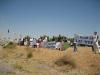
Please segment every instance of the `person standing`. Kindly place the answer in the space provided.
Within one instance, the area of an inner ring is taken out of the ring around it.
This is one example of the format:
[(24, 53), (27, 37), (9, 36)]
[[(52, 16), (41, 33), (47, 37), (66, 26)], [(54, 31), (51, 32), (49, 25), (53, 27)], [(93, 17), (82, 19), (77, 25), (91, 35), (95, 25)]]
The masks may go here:
[(94, 50), (95, 54), (97, 49), (100, 55), (100, 50), (98, 42), (99, 38), (99, 37), (97, 33), (98, 32), (94, 32), (93, 39), (93, 46), (92, 50), (93, 52)]
[(77, 52), (77, 42), (75, 38), (73, 43), (74, 51), (75, 52)]
[(33, 38), (33, 47), (36, 48), (37, 47), (36, 43), (37, 43), (35, 38)]
[(73, 52), (77, 52), (77, 40), (78, 34), (74, 34), (73, 46), (74, 47)]
[(61, 50), (61, 42), (59, 41), (57, 41), (55, 47), (56, 49)]
[(45, 39), (43, 41), (43, 46), (45, 49), (48, 41), (46, 40), (48, 40), (46, 36)]

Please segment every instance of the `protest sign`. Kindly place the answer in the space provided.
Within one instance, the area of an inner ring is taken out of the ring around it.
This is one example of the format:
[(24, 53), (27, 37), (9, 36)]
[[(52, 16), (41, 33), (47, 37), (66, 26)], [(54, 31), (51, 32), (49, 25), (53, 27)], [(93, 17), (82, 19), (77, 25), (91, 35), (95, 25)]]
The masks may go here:
[(56, 42), (54, 41), (50, 42), (47, 42), (46, 47), (47, 48), (55, 48)]
[(74, 39), (78, 45), (87, 45), (92, 46), (93, 44), (93, 40), (92, 36), (84, 36), (76, 35), (75, 34)]

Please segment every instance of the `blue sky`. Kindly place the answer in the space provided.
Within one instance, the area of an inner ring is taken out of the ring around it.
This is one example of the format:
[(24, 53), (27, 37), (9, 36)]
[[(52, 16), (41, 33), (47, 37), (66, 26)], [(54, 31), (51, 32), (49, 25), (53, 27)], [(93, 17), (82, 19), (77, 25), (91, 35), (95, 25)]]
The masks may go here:
[(57, 35), (59, 34), (72, 36), (73, 35), (76, 33), (79, 33), (85, 35), (91, 34), (95, 31), (98, 31), (96, 32), (100, 33), (100, 0), (0, 0), (0, 32), (3, 33), (7, 34), (7, 30), (9, 29), (10, 30), (10, 34), (16, 33), (17, 34), (23, 34), (41, 35), (45, 34), (50, 35)]

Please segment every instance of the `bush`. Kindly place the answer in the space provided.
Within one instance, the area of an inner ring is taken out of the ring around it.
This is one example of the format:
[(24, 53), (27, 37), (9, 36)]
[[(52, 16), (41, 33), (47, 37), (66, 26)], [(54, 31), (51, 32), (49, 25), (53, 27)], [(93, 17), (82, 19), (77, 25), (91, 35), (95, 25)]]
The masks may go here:
[(65, 43), (64, 44), (64, 49), (66, 49), (70, 47), (70, 46), (67, 42)]
[(23, 67), (17, 63), (16, 63), (12, 65), (14, 66), (13, 67), (17, 69), (22, 69)]
[(7, 48), (11, 49), (16, 47), (16, 44), (12, 42), (10, 42), (8, 43), (3, 46), (3, 48)]
[(27, 57), (27, 58), (31, 58), (33, 56), (32, 53), (33, 52), (28, 52)]
[(58, 66), (62, 66), (69, 65), (73, 67), (71, 68), (75, 68), (76, 66), (74, 59), (66, 59), (68, 58), (64, 56), (64, 57), (61, 58), (55, 61), (55, 64)]

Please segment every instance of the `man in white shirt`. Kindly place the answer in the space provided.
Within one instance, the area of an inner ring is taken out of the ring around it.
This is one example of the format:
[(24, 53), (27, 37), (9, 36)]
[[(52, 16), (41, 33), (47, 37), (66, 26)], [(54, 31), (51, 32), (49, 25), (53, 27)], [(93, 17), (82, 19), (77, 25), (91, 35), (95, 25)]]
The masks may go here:
[(33, 47), (33, 38), (30, 38), (30, 47)]
[(48, 41), (46, 40), (48, 40), (46, 36), (45, 39), (43, 41), (43, 46), (45, 49)]
[(98, 47), (100, 47), (98, 43), (99, 37), (97, 33), (98, 32), (94, 32), (93, 39), (93, 52), (94, 50), (95, 54), (97, 49), (100, 54), (100, 48)]
[(61, 48), (61, 42), (56, 42), (55, 48), (60, 50)]
[(36, 42), (37, 44), (37, 42), (35, 38), (33, 38), (33, 47), (36, 48), (37, 46)]

